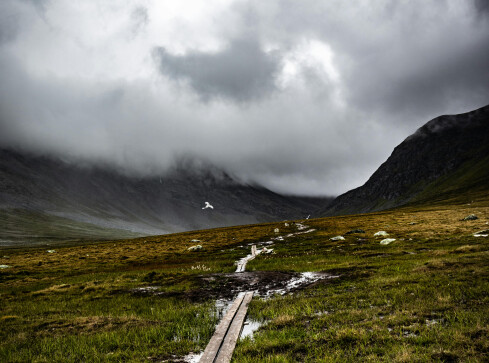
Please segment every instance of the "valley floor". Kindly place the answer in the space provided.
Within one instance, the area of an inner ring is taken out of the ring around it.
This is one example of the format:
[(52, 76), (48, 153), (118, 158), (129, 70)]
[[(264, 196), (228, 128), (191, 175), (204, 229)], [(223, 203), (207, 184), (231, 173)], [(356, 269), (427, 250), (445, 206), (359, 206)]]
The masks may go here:
[[(257, 330), (239, 341), (233, 356), (234, 362), (342, 362), (349, 361), (422, 362), (489, 361), (489, 237), (475, 237), (476, 232), (489, 229), (489, 202), (401, 209), (377, 213), (300, 221), (315, 230), (300, 234), (300, 225), (285, 222), (216, 229), (134, 239), (44, 248), (0, 249), (0, 362), (74, 362), (137, 361), (144, 362), (183, 361), (188, 354), (201, 352), (211, 337), (225, 305), (241, 291), (251, 289), (257, 291), (248, 309), (248, 320)], [(247, 263), (246, 272), (237, 277), (235, 262), (249, 253), (250, 244), (273, 242), (273, 254), (262, 253)], [(386, 231), (394, 241), (386, 246), (379, 243), (384, 237), (373, 237), (377, 231)], [(316, 279), (304, 280), (288, 289), (282, 289), (305, 276), (322, 276)], [(203, 245), (203, 250), (192, 252), (187, 249), (196, 244)], [(460, 221), (469, 214), (478, 215), (476, 220)], [(363, 229), (365, 233), (344, 234), (352, 229)], [(343, 235), (345, 240), (331, 241), (337, 235)]]

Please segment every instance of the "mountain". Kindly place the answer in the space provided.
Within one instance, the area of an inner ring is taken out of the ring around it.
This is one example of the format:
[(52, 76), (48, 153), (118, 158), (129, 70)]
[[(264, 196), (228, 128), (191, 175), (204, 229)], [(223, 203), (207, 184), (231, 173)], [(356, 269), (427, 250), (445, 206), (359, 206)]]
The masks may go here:
[(362, 213), (387, 209), (407, 204), (440, 202), (448, 199), (461, 202), (469, 202), (474, 198), (489, 196), (489, 105), (464, 114), (440, 116), (428, 122), (396, 147), (389, 158), (381, 165), (364, 185), (339, 196), (327, 206), (319, 211), (319, 215), (334, 215)]
[[(109, 168), (98, 166), (82, 166), (52, 157), (40, 156), (8, 149), (0, 149), (0, 244), (6, 245), (21, 242), (33, 244), (37, 241), (89, 238), (118, 238), (154, 234), (160, 234), (241, 224), (248, 224), (305, 217), (326, 201), (321, 198), (288, 197), (273, 192), (263, 187), (243, 183), (211, 165), (188, 159), (181, 162), (164, 175), (153, 177), (143, 177), (129, 176)], [(204, 209), (207, 202), (212, 206)]]

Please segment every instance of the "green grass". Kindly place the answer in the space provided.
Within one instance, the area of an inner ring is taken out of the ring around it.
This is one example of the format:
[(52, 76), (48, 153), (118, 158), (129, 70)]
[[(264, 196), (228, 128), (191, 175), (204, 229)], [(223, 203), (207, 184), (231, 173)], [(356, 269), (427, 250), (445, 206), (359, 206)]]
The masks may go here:
[[(362, 361), (409, 362), (489, 361), (489, 238), (472, 237), (476, 231), (489, 228), (489, 204), (484, 200), (469, 205), (444, 205), (407, 208), (372, 214), (326, 218), (307, 221), (317, 231), (274, 243), (275, 254), (259, 256), (248, 264), (247, 271), (321, 271), (341, 276), (335, 279), (322, 280), (292, 294), (265, 299), (255, 297), (250, 304), (249, 318), (265, 323), (253, 336), (238, 342), (233, 358), (234, 362), (354, 362)], [(234, 261), (248, 254), (247, 243), (270, 240), (276, 227), (284, 235), (296, 230), (281, 223), (273, 223), (192, 232), (170, 235), (56, 247), (56, 253), (47, 253), (45, 248), (0, 249), (0, 263), (12, 266), (0, 271), (0, 362), (104, 361), (170, 361), (205, 348), (217, 322), (214, 294), (223, 286), (219, 276), (235, 271)], [(373, 234), (384, 229), (397, 241), (387, 246), (381, 246)], [(367, 233), (346, 236), (346, 241), (333, 242), (328, 238), (362, 227)], [(135, 288), (154, 286), (159, 295), (133, 293)], [(199, 239), (204, 247), (202, 252), (188, 252), (193, 239)], [(459, 220), (471, 213), (478, 214), (479, 220), (463, 222)]]
[(85, 241), (96, 238), (100, 239), (129, 238), (139, 237), (142, 234), (124, 230), (102, 227), (88, 223), (79, 222), (66, 218), (39, 212), (16, 209), (0, 209), (0, 243), (7, 240), (11, 246), (13, 244), (17, 245), (26, 244), (31, 246), (35, 244), (41, 245), (52, 244), (53, 241), (71, 241), (71, 243), (78, 241)]

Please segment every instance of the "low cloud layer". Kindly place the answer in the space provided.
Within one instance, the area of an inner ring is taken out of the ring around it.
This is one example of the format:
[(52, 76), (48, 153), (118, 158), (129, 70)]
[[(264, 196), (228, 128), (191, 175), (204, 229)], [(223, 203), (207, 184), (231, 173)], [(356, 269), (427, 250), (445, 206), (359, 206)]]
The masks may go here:
[(223, 1), (166, 3), (154, 0), (134, 0), (118, 4), (107, 0), (93, 0), (75, 3), (58, 0), (31, 1), (5, 0), (0, 5), (0, 145), (58, 155), (70, 159), (110, 163), (129, 172), (156, 174), (163, 172), (181, 155), (203, 158), (246, 180), (260, 183), (279, 192), (314, 195), (334, 195), (363, 184), (398, 143), (430, 119), (442, 114), (465, 112), (489, 104), (489, 10), (483, 1), (408, 2), (388, 1), (358, 1), (355, 6), (343, 1)]

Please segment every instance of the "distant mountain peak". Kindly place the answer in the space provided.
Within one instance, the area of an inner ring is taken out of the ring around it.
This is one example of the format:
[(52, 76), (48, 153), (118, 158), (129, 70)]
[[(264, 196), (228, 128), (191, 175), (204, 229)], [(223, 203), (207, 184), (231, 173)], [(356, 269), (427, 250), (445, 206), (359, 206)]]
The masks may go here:
[(325, 215), (351, 214), (382, 210), (429, 198), (454, 197), (454, 193), (458, 190), (459, 196), (472, 190), (484, 188), (489, 191), (489, 105), (463, 114), (441, 116), (429, 121), (395, 148), (390, 157), (378, 168), (364, 185), (339, 196), (321, 212)]

